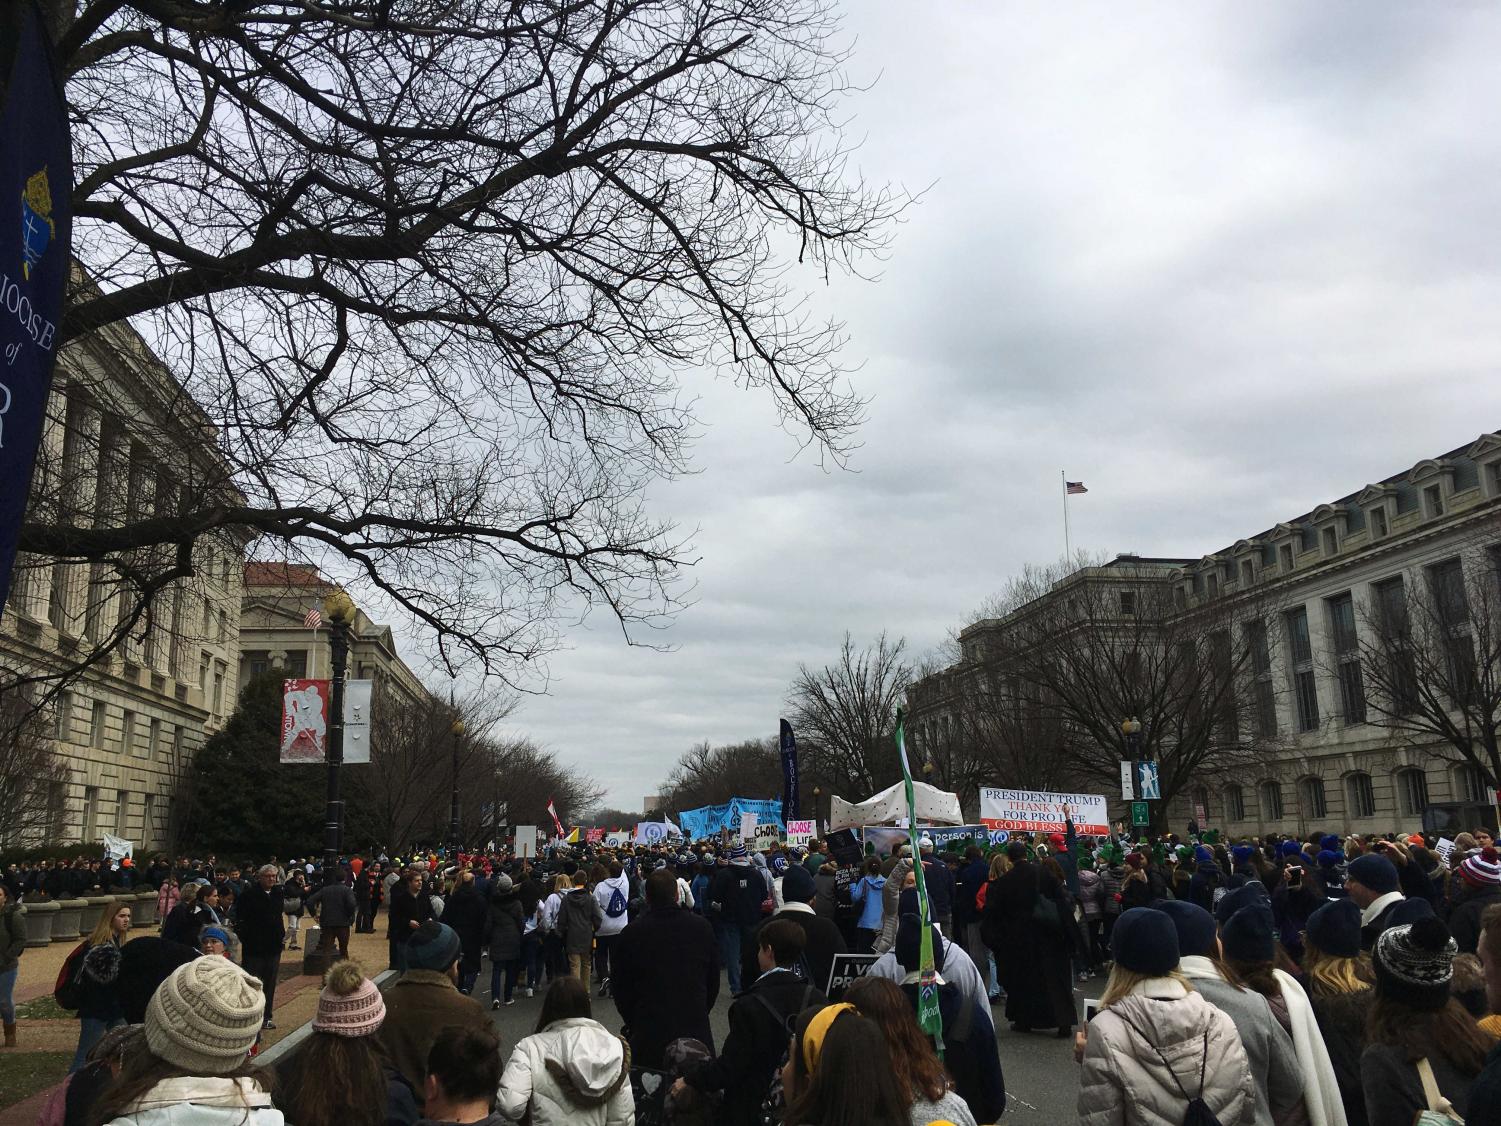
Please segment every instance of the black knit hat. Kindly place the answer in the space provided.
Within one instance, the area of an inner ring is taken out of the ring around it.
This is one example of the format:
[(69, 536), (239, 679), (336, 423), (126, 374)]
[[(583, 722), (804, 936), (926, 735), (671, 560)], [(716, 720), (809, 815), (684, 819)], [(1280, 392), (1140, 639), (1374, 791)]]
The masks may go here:
[(1221, 937), (1226, 957), (1236, 961), (1251, 963), (1272, 961), (1275, 957), (1275, 924), (1272, 909), (1265, 902), (1256, 901), (1236, 911), (1221, 923)]
[(1435, 917), (1387, 929), (1378, 938), (1373, 953), (1377, 994), (1421, 1011), (1439, 1011), (1449, 1001), (1454, 959), (1459, 950), (1446, 925)]
[(1307, 939), (1322, 952), (1332, 957), (1343, 958), (1359, 957), (1361, 949), (1360, 909), (1352, 900), (1342, 899), (1327, 903), (1310, 914), (1306, 926)]
[(1119, 917), (1112, 931), (1111, 944), (1117, 965), (1126, 970), (1153, 976), (1165, 976), (1179, 965), (1180, 958), (1178, 932), (1173, 920), (1163, 912), (1152, 908), (1131, 908)]

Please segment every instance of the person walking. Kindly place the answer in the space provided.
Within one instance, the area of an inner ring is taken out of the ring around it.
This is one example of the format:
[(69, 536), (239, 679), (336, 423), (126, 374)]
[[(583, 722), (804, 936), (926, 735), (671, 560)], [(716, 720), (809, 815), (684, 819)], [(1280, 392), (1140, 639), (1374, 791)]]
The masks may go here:
[[(851, 898), (859, 911), (856, 924), (856, 954), (872, 954), (874, 944), (881, 932), (883, 905), (882, 893), (886, 880), (880, 873), (881, 867), (879, 859), (873, 856), (866, 860), (861, 878), (850, 889)], [(961, 899), (964, 891), (962, 886), (960, 893)]]
[(588, 891), (586, 873), (577, 870), (572, 878), (572, 888), (563, 898), (558, 915), (558, 929), (571, 975), (579, 979), (588, 990), (592, 960), (591, 955), (596, 932), (604, 916), (599, 903)]
[(377, 1035), (386, 1017), (386, 1008), (380, 991), (353, 961), (339, 961), (329, 968), (319, 995), (311, 1034), (278, 1077), (276, 1100), (296, 1126), (410, 1126), (418, 1120), (415, 1091), (389, 1064)]
[(318, 921), (320, 928), (319, 953), (330, 953), (337, 943), (340, 959), (348, 959), (350, 933), (356, 917), (357, 904), (354, 892), (338, 873), (327, 874), (324, 885), (306, 900), (306, 908)]
[(168, 872), (163, 877), (158, 887), (157, 902), (157, 917), (159, 921), (159, 932), (164, 928), (168, 917), (181, 899), (181, 893), (179, 881), (175, 874)]
[(299, 949), (298, 940), (299, 928), (306, 909), (305, 901), (309, 892), (305, 875), (300, 871), (295, 871), (283, 884), (283, 912), (285, 920), (286, 948), (294, 951)]
[(609, 875), (595, 886), (593, 894), (602, 910), (603, 918), (596, 933), (595, 944), (595, 971), (599, 981), (600, 997), (609, 996), (611, 989), (611, 974), (610, 955), (617, 937), (629, 922), (628, 909), (632, 898), (630, 882), (619, 859), (610, 861)]
[(407, 874), (405, 880), (393, 886), (388, 914), (389, 967), (399, 971), (406, 969), (405, 950), (408, 939), (422, 925), (434, 918), (432, 903), (423, 890), (423, 878), (421, 872), (414, 869)]
[(714, 1041), (709, 1015), (717, 999), (720, 983), (718, 947), (710, 923), (678, 904), (677, 879), (669, 868), (651, 873), (645, 887), (647, 910), (629, 924), (617, 940), (612, 958), (616, 966), (613, 998), (628, 1031), (633, 1066), (663, 1069), (666, 1044), (683, 1037), (698, 1039), (713, 1053)]
[[(491, 1010), (514, 1004), (514, 993), (521, 966), (521, 951), (524, 920), (522, 907), (510, 876), (502, 873), (493, 881), (483, 929), (483, 943), (488, 946), (491, 963)], [(505, 987), (502, 996), (502, 979)]]
[(8, 887), (0, 884), (0, 1020), (3, 1024), (5, 1049), (17, 1047), (17, 1025), (14, 1001), (14, 989), (18, 974), (20, 960), (26, 946), (26, 928), (19, 901), (13, 898)]
[(590, 993), (582, 980), (573, 976), (557, 978), (546, 992), (535, 1032), (518, 1041), (500, 1078), (496, 1112), (508, 1122), (528, 1122), (530, 1126), (633, 1126), (636, 1119), (629, 1072), (633, 1062), (621, 1040), (592, 1017)]
[(273, 1017), (275, 992), (283, 947), (284, 931), (284, 895), (278, 884), (275, 866), (266, 864), (257, 871), (255, 886), (248, 887), (239, 901), (235, 928), (241, 943), (243, 968), (261, 982), (264, 993), (264, 1018), (266, 1029), (275, 1028)]
[(461, 952), (459, 990), (466, 995), (471, 995), (481, 970), (484, 947), (484, 934), (489, 905), (478, 889), (474, 873), (467, 870), (461, 873), (454, 891), (445, 905), (443, 922), (452, 928), (460, 938)]
[(88, 938), (78, 971), (79, 995), (78, 1015), (80, 1023), (79, 1042), (68, 1073), (78, 1072), (88, 1061), (89, 1052), (108, 1030), (125, 1022), (116, 983), (121, 963), (121, 949), (131, 925), (131, 907), (117, 904), (103, 912)]
[[(833, 921), (816, 914), (813, 905), (816, 892), (814, 880), (802, 866), (794, 865), (788, 869), (783, 881), (784, 906), (758, 925), (757, 931), (773, 920), (787, 919), (802, 927), (806, 936), (806, 946), (797, 972), (817, 988), (827, 988), (835, 957), (848, 952), (842, 933)], [(753, 932), (752, 938), (742, 951), (741, 981), (753, 981), (758, 975), (758, 944)]]
[(1208, 1002), (1178, 970), (1180, 955), (1176, 928), (1170, 916), (1149, 907), (1125, 910), (1113, 928), (1114, 965), (1101, 998), (1101, 1010), (1076, 1039), (1076, 1051), (1083, 1065), (1076, 1113), (1081, 1126), (1129, 1126), (1183, 1122), (1187, 1105), (1196, 1098), (1223, 1124), (1253, 1121), (1256, 1093), (1248, 1058), (1231, 1017)]
[(130, 1052), (118, 1077), (99, 1097), (91, 1120), (111, 1126), (285, 1126), (284, 1116), (272, 1103), (269, 1080), (247, 1064), (264, 1022), (264, 996), (260, 982), (225, 958), (198, 958), (174, 970), (152, 996), (144, 1020), (145, 1049)]
[(708, 895), (710, 921), (714, 928), (732, 994), (738, 994), (742, 984), (742, 948), (761, 919), (761, 906), (766, 896), (765, 882), (751, 865), (743, 842), (737, 842), (730, 850), (728, 864), (718, 870), (712, 878)]

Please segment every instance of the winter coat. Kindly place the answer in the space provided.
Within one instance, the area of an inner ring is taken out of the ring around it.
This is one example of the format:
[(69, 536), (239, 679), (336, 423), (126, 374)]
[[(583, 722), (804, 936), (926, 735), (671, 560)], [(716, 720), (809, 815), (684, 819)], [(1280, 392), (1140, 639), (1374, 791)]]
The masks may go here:
[(462, 953), (461, 960), (461, 970), (466, 973), (478, 973), (481, 967), (484, 942), (484, 933), (488, 912), (488, 904), (472, 883), (455, 891), (446, 904), (443, 922), (454, 930), (460, 939)]
[(353, 926), (356, 917), (357, 905), (353, 889), (341, 883), (325, 885), (306, 900), (308, 910), (316, 911), (321, 927), (328, 929)]
[[(814, 909), (816, 914), (831, 921), (835, 919), (838, 906), (837, 879), (833, 872), (820, 870), (814, 877), (815, 888)], [(782, 903), (779, 897), (777, 909), (781, 909)]]
[(530, 1126), (634, 1126), (635, 1112), (629, 1073), (631, 1060), (623, 1042), (595, 1021), (584, 1017), (556, 1021), (540, 1032), (523, 1038), (512, 1052), (501, 1079), (496, 1108), (507, 1120), (520, 1121), (529, 1114)]
[(111, 1120), (108, 1126), (284, 1126), (283, 1113), (273, 1107), (270, 1095), (250, 1078), (198, 1077), (180, 1077), (163, 1080), (129, 1106), (122, 1115)]
[(280, 887), (274, 887), (269, 893), (257, 885), (246, 889), (236, 902), (236, 928), (246, 957), (267, 957), (280, 955), (285, 932), (283, 916), (283, 896)]
[[(998, 1121), (1006, 1107), (1006, 1092), (993, 1023), (990, 1018), (988, 1002), (967, 996), (956, 984), (944, 982), (938, 989), (943, 1041), (945, 1046), (944, 1065), (953, 1083), (954, 1090), (977, 1122), (990, 1123)], [(909, 974), (901, 989), (916, 1013), (919, 1003), (917, 974)], [(923, 1119), (924, 1125), (932, 1119)]]
[(979, 912), (976, 900), (979, 891), (988, 880), (988, 868), (985, 862), (977, 859), (962, 866), (955, 878), (955, 897), (953, 915), (955, 934), (959, 933), (958, 928), (978, 922)]
[(898, 921), (898, 906), (907, 875), (913, 870), (913, 864), (910, 858), (902, 858), (895, 863), (887, 877), (886, 882), (882, 889), (882, 901), (883, 909), (881, 933), (873, 943), (873, 952), (880, 954), (890, 950), (894, 945)]
[(931, 917), (936, 920), (951, 920), (955, 893), (955, 878), (947, 863), (930, 857), (923, 859), (923, 871), (925, 886), (931, 905)]
[(417, 1093), (423, 1091), (428, 1056), (437, 1033), (452, 1026), (476, 1029), (490, 1028), (489, 1014), (477, 1000), (460, 993), (448, 974), (432, 970), (412, 969), (404, 972), (384, 993), (387, 1016), (376, 1034), (391, 1064)]
[(756, 869), (750, 865), (732, 863), (714, 873), (710, 884), (708, 917), (717, 926), (752, 927), (761, 920), (761, 905), (765, 898), (764, 882)]
[(1501, 902), (1501, 886), (1488, 886), (1484, 888), (1474, 888), (1466, 885), (1462, 894), (1455, 898), (1449, 917), (1448, 925), (1461, 953), (1476, 953), (1481, 928), (1480, 923), (1481, 915), (1488, 906)]
[(8, 901), (0, 914), (0, 974), (7, 973), (18, 966), (20, 957), (26, 946), (26, 928), (21, 903), (14, 901)]
[(506, 963), (520, 958), (522, 933), (525, 921), (520, 901), (513, 889), (502, 893), (491, 893), (483, 928), (483, 941), (488, 947), (492, 963)]
[(1368, 1126), (1360, 1063), (1366, 1040), (1366, 1027), (1374, 992), (1369, 988), (1352, 993), (1325, 995), (1311, 994), (1309, 999), (1330, 1058), (1344, 1108), (1348, 1126)]
[(157, 898), (157, 913), (159, 919), (165, 920), (167, 916), (180, 900), (181, 895), (179, 888), (164, 881), (159, 888)]
[(123, 1019), (123, 1011), (116, 983), (122, 959), (121, 946), (111, 939), (87, 948), (83, 956), (79, 979), (81, 990), (81, 1000), (77, 1011), (80, 1019), (91, 1018), (110, 1022)]
[(1106, 916), (1118, 916), (1123, 910), (1120, 900), (1122, 886), (1127, 870), (1121, 865), (1112, 865), (1101, 869), (1100, 873)]
[(421, 892), (414, 896), (404, 884), (399, 884), (391, 895), (388, 916), (388, 938), (400, 942), (405, 942), (414, 929), (409, 924), (414, 921), (420, 924), (435, 917), (429, 896)]
[(665, 1047), (681, 1036), (701, 1040), (712, 1053), (715, 1044), (709, 1015), (717, 998), (721, 983), (719, 948), (711, 924), (684, 908), (651, 908), (631, 923), (620, 935), (611, 953), (611, 986), (615, 1004), (628, 1031), (633, 1062), (638, 1067), (663, 1068)]
[(804, 956), (812, 976), (810, 983), (821, 990), (825, 989), (829, 981), (835, 956), (849, 952), (841, 930), (832, 921), (817, 915), (802, 904), (788, 904), (785, 908), (766, 919), (756, 929), (755, 936), (741, 944), (741, 978), (743, 982), (753, 981), (761, 972), (758, 961), (759, 934), (761, 929), (773, 920), (786, 920), (797, 924), (803, 930), (806, 941)]
[[(1361, 1058), (1362, 1083), (1371, 1126), (1410, 1126), (1419, 1110), (1428, 1109), (1416, 1064), (1408, 1061), (1403, 1049), (1383, 1044), (1373, 1044), (1366, 1047)], [(1460, 1117), (1470, 1122), (1471, 1090), (1476, 1078), (1460, 1073), (1441, 1053), (1434, 1051), (1428, 1057), (1440, 1094), (1449, 1100)]]
[(1106, 912), (1104, 883), (1100, 874), (1091, 869), (1084, 868), (1079, 870), (1077, 876), (1080, 889), (1080, 902), (1086, 922), (1092, 922), (1103, 918)]
[[(1131, 1124), (1180, 1123), (1185, 1113), (1184, 1090), (1192, 1097), (1199, 1094), (1221, 1123), (1243, 1123), (1254, 1119), (1255, 1085), (1244, 1048), (1231, 1018), (1173, 978), (1151, 978), (1139, 984), (1132, 994), (1099, 1013), (1089, 1025), (1076, 1113), (1081, 1126), (1127, 1126)], [(1198, 1080), (1202, 1062), (1203, 1085)]]
[(719, 1058), (696, 1061), (685, 1070), (685, 1080), (696, 1089), (705, 1093), (722, 1091), (724, 1098), (716, 1120), (726, 1126), (752, 1126), (760, 1123), (760, 1109), (776, 1068), (787, 1050), (790, 1024), (805, 1007), (825, 1002), (824, 994), (786, 970), (774, 970), (759, 976), (731, 1005), (728, 1016), (729, 1031)]
[(310, 893), (305, 881), (297, 881), (289, 880), (282, 883), (283, 907), (283, 914), (301, 919), (306, 914), (306, 901)]
[(629, 905), (632, 895), (629, 877), (623, 872), (620, 876), (607, 878), (595, 886), (593, 893), (594, 897), (600, 908), (603, 917), (598, 929), (599, 937), (607, 937), (622, 932), (629, 921), (629, 913), (623, 905), (619, 915), (612, 917), (610, 913), (610, 904), (618, 897), (622, 904)]
[(584, 888), (573, 888), (564, 898), (558, 913), (557, 929), (564, 942), (565, 952), (571, 955), (588, 955), (592, 949), (595, 934), (603, 920), (603, 911), (597, 900)]
[(852, 900), (858, 906), (860, 911), (856, 926), (861, 929), (875, 931), (880, 930), (882, 925), (883, 903), (882, 890), (886, 882), (884, 877), (867, 875), (861, 878), (851, 889)]

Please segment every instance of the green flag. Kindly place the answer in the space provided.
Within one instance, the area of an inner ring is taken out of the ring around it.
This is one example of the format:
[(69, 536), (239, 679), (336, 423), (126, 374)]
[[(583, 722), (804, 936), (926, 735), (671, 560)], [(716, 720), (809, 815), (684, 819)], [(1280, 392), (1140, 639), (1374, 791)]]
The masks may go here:
[(896, 713), (896, 739), (903, 773), (908, 815), (908, 829), (920, 910), (921, 930), (919, 976), (918, 1022), (923, 1031), (932, 1036), (940, 1059), (944, 1050), (937, 978), (932, 942), (931, 911), (921, 859), (913, 779), (905, 748), (905, 709), (899, 706)]

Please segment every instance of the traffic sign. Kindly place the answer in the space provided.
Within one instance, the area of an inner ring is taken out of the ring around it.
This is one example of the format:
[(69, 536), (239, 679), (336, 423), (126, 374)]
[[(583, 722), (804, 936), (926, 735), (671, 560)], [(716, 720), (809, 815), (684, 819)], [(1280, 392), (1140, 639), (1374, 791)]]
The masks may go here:
[(1150, 823), (1149, 804), (1144, 801), (1137, 801), (1132, 803), (1132, 821), (1133, 827), (1147, 827)]

